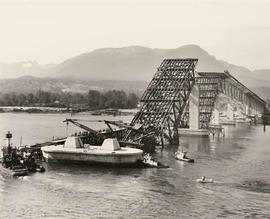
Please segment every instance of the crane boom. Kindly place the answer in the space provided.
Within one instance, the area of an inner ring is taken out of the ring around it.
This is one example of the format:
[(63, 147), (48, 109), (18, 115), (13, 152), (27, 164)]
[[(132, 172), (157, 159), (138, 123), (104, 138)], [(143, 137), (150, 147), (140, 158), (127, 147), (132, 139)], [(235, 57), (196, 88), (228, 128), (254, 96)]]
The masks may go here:
[(80, 123), (75, 119), (67, 119), (62, 122), (66, 122), (68, 124), (70, 122), (75, 125), (81, 128), (82, 128), (82, 129), (94, 134), (99, 134), (99, 132), (84, 125)]

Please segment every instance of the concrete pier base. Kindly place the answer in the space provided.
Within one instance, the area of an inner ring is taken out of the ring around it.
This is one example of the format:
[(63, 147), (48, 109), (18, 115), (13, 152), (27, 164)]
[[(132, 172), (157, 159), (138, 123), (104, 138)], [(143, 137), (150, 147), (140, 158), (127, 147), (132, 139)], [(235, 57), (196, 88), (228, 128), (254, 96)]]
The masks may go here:
[(209, 135), (209, 131), (206, 129), (192, 129), (186, 128), (188, 129), (183, 128), (179, 128), (181, 129), (178, 129), (178, 131), (181, 137), (182, 136), (191, 136), (204, 137), (208, 137)]
[(231, 120), (226, 120), (228, 121), (221, 121), (220, 124), (223, 125), (228, 125), (235, 126), (236, 122), (235, 124), (235, 121)]

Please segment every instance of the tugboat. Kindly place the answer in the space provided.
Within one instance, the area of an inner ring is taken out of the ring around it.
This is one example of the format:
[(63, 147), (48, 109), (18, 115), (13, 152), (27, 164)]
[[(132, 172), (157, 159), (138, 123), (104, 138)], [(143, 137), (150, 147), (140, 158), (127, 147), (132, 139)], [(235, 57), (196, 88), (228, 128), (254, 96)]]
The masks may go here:
[(23, 176), (28, 175), (28, 171), (26, 167), (22, 164), (23, 162), (23, 157), (18, 153), (16, 148), (12, 148), (11, 145), (10, 141), (12, 137), (12, 135), (9, 131), (6, 135), (7, 143), (6, 147), (3, 147), (2, 150), (1, 162), (0, 167), (0, 171), (2, 171), (4, 173), (14, 176)]
[(7, 142), (6, 146), (2, 148), (0, 169), (1, 172), (14, 176), (25, 176), (29, 174), (29, 172), (44, 172), (45, 168), (40, 165), (36, 163), (35, 159), (31, 153), (27, 154), (27, 155), (23, 153), (18, 149), (14, 147), (12, 147), (11, 142), (12, 135), (9, 131), (6, 135)]

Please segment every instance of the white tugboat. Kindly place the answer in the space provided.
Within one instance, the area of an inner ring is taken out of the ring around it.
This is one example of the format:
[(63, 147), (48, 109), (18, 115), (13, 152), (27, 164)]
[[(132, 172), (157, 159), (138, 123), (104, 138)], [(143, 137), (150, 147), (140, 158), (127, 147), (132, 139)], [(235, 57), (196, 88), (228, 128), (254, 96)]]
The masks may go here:
[(41, 148), (44, 157), (46, 161), (50, 162), (51, 161), (73, 163), (112, 164), (113, 165), (135, 165), (143, 159), (143, 151), (139, 149), (124, 147), (121, 148), (117, 140), (112, 138), (105, 139), (102, 145), (98, 146), (86, 144), (84, 145), (81, 140), (79, 136), (72, 136), (67, 138), (64, 144), (60, 145), (45, 146)]

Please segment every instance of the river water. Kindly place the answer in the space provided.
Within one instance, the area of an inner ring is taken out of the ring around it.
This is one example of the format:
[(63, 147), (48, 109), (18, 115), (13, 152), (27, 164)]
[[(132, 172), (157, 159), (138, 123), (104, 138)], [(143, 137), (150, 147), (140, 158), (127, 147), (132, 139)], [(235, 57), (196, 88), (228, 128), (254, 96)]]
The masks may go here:
[[(0, 218), (137, 218), (270, 218), (270, 126), (263, 132), (262, 126), (234, 126), (226, 127), (226, 138), (181, 138), (181, 145), (188, 149), (190, 157), (195, 158), (195, 164), (184, 163), (175, 160), (173, 156), (178, 147), (168, 146), (163, 152), (157, 151), (155, 158), (163, 163), (168, 164), (171, 168), (163, 169), (116, 168), (71, 165), (46, 164), (46, 173), (38, 173), (25, 177), (13, 178), (0, 174)], [(51, 114), (1, 113), (0, 118), (0, 128), (1, 144), (4, 144), (4, 136), (7, 131), (11, 131), (14, 137), (13, 141), (14, 145), (20, 144), (20, 136), (23, 136), (22, 144), (32, 144), (50, 139), (51, 137), (64, 136), (68, 133), (79, 130), (69, 125), (68, 131), (62, 121), (69, 115), (59, 114)], [(195, 181), (203, 175), (216, 181), (212, 184), (200, 184)], [(131, 117), (109, 117), (105, 119), (130, 121)], [(104, 119), (104, 117), (84, 115), (80, 115), (79, 118), (92, 119)], [(102, 128), (101, 123), (92, 123), (91, 127)]]

